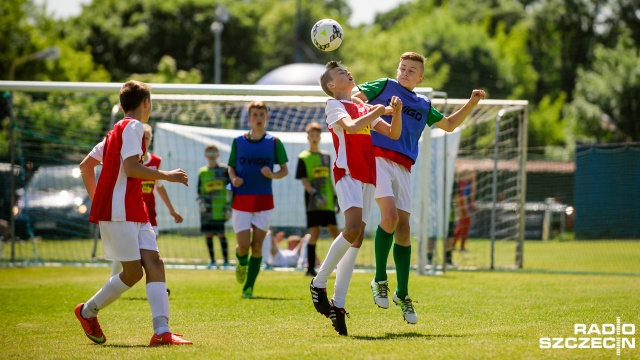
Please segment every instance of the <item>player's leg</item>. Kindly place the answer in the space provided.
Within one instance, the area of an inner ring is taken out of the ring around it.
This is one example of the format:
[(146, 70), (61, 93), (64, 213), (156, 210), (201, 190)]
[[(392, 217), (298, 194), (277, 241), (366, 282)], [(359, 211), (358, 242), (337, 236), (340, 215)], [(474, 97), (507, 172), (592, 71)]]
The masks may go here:
[(206, 233), (205, 235), (205, 239), (210, 259), (210, 262), (207, 268), (210, 269), (214, 267), (216, 263), (215, 260), (215, 253), (213, 239), (213, 234), (211, 233)]
[(217, 235), (219, 239), (223, 258), (223, 266), (226, 268), (228, 265), (228, 242), (225, 234), (224, 227), (224, 223), (222, 223), (217, 226), (218, 233)]
[(87, 301), (77, 305), (74, 312), (80, 322), (87, 337), (92, 341), (99, 344), (104, 343), (106, 339), (97, 320), (98, 312), (118, 299), (125, 292), (141, 279), (143, 275), (137, 238), (137, 229), (128, 222), (100, 222), (101, 235), (106, 258), (118, 263), (122, 261), (123, 271), (111, 277), (102, 288)]
[(466, 248), (466, 242), (470, 228), (470, 220), (471, 220), (469, 216), (465, 216), (467, 217), (464, 217), (459, 220), (459, 224), (460, 230), (459, 229), (460, 247), (460, 251), (463, 252), (467, 251)]
[(239, 284), (244, 284), (246, 280), (249, 258), (249, 253), (251, 245), (251, 220), (253, 216), (252, 213), (236, 210), (232, 210), (232, 223), (236, 237), (236, 257), (237, 261), (236, 272), (236, 279)]
[(362, 182), (353, 179), (349, 176), (345, 176), (336, 183), (336, 191), (338, 194), (338, 200), (345, 217), (345, 226), (343, 231), (333, 242), (330, 247), (325, 259), (312, 283), (314, 287), (325, 288), (330, 275), (344, 255), (351, 246), (360, 236), (363, 211), (362, 207), (363, 199)]
[(331, 310), (326, 291), (328, 279), (338, 263), (356, 240), (360, 237), (363, 209), (363, 186), (361, 182), (353, 179), (349, 176), (345, 176), (338, 181), (336, 185), (336, 192), (340, 207), (343, 211), (345, 219), (345, 228), (333, 241), (322, 264), (321, 265), (317, 274), (312, 280), (310, 286), (310, 291), (312, 296), (312, 300), (317, 311), (328, 317)]
[(316, 258), (316, 244), (319, 237), (320, 231), (320, 226), (311, 226), (311, 217), (314, 212), (307, 212), (308, 220), (307, 218), (308, 227), (310, 238), (308, 243), (306, 247), (307, 249), (306, 253), (307, 257), (307, 267), (306, 276), (314, 276), (317, 274), (315, 270)]
[(393, 254), (396, 267), (396, 275), (398, 284), (396, 290), (393, 295), (393, 300), (395, 304), (400, 306), (404, 318), (408, 323), (413, 324), (417, 323), (417, 316), (411, 300), (408, 293), (408, 286), (411, 267), (410, 263), (411, 259), (410, 226), (410, 213), (399, 210), (400, 220), (396, 231), (395, 242), (393, 250)]
[[(331, 311), (330, 316), (335, 330), (341, 335), (347, 335), (347, 330), (345, 318), (347, 314), (345, 309), (346, 301), (346, 297), (359, 250), (362, 245), (364, 237), (364, 232), (366, 225), (366, 221), (361, 221), (360, 232), (358, 238), (352, 245), (337, 265), (335, 286), (334, 287), (334, 293), (331, 303)], [(365, 184), (362, 191), (363, 195), (363, 200), (362, 219), (368, 219), (373, 201), (375, 189), (372, 184)]]
[(252, 225), (251, 254), (249, 261), (247, 278), (243, 288), (242, 296), (246, 298), (251, 298), (253, 295), (254, 284), (259, 274), (262, 261), (262, 252), (263, 242), (270, 225), (270, 221), (273, 211), (274, 210), (266, 210), (254, 213), (251, 221)]

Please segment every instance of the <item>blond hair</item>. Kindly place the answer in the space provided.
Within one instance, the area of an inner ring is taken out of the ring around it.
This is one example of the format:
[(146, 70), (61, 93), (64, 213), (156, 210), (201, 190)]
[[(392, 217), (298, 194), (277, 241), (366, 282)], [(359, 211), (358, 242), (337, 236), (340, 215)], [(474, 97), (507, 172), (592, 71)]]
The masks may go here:
[(426, 61), (426, 58), (422, 55), (418, 53), (414, 52), (404, 52), (400, 57), (400, 61), (406, 60), (410, 60), (418, 62), (421, 64), (421, 69), (423, 75), (424, 73), (424, 65)]
[(247, 106), (247, 110), (248, 114), (250, 114), (252, 109), (262, 109), (268, 112), (268, 110), (266, 104), (262, 101), (251, 101)]

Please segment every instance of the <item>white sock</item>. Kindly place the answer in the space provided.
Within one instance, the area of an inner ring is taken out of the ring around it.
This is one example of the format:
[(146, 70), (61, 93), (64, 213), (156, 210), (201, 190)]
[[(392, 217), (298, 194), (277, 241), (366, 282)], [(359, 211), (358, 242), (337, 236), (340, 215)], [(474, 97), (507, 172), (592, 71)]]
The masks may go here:
[(316, 276), (313, 281), (313, 286), (315, 287), (326, 288), (329, 277), (351, 245), (344, 237), (341, 232), (336, 239), (332, 243), (323, 263), (322, 264)]
[(121, 262), (117, 260), (114, 260), (112, 263), (111, 277), (118, 274), (123, 271)]
[(147, 298), (151, 308), (154, 329), (154, 333), (159, 335), (168, 332), (170, 332), (168, 324), (169, 318), (169, 308), (168, 295), (166, 289), (166, 282), (152, 282), (146, 284), (146, 288)]
[(359, 248), (350, 247), (342, 259), (337, 265), (336, 278), (334, 289), (334, 294), (332, 298), (335, 306), (339, 308), (345, 308), (346, 297), (354, 268)]
[(108, 306), (116, 300), (126, 291), (130, 289), (130, 287), (123, 283), (119, 275), (112, 276), (102, 288), (89, 300), (85, 304), (82, 310), (82, 315), (84, 318), (97, 317), (98, 311)]

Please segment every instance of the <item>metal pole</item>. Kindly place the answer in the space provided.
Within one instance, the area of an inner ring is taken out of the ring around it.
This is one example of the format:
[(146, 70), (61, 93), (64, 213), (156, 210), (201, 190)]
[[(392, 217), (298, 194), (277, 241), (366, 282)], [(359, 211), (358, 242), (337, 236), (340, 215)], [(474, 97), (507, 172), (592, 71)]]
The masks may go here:
[[(497, 174), (498, 162), (499, 144), (500, 124), (502, 117), (508, 113), (522, 111), (523, 107), (521, 106), (511, 106), (513, 107), (506, 108), (499, 111), (496, 120), (496, 126), (494, 144), (494, 166), (492, 180), (492, 203), (490, 227), (491, 251), (490, 249), (491, 255), (490, 269), (494, 269), (495, 236), (496, 218), (497, 194)], [(523, 156), (519, 156), (521, 161), (520, 166), (522, 172), (526, 164), (526, 155), (523, 163)], [(520, 237), (524, 238), (524, 228), (520, 228)], [(524, 216), (524, 202), (522, 202), (520, 211)], [(524, 218), (520, 219), (522, 224), (524, 224)], [(519, 136), (523, 136), (521, 132)]]
[(15, 263), (15, 217), (13, 211), (16, 188), (15, 190), (15, 176), (14, 172), (15, 166), (15, 138), (14, 140), (15, 132), (15, 121), (13, 113), (13, 93), (9, 91), (9, 138), (10, 160), (10, 175), (11, 173), (10, 185), (11, 207), (10, 216), (11, 255), (11, 263)]
[(521, 148), (519, 172), (520, 188), (521, 193), (518, 200), (519, 204), (518, 211), (518, 217), (519, 235), (517, 239), (516, 252), (516, 260), (515, 258), (516, 267), (520, 269), (523, 268), (524, 245), (526, 221), (526, 176), (527, 150), (528, 146), (527, 142), (528, 122), (527, 107), (521, 107), (521, 115), (519, 132)]
[(497, 185), (497, 173), (498, 163), (499, 143), (500, 123), (504, 110), (501, 110), (498, 115), (496, 122), (494, 144), (494, 166), (492, 178), (492, 204), (490, 226), (490, 242), (491, 246), (490, 251), (490, 269), (493, 270), (494, 268), (495, 237), (496, 213)]
[(220, 84), (221, 80), (220, 67), (221, 69), (220, 60), (221, 44), (221, 40), (222, 24), (220, 24), (220, 30), (216, 31), (215, 32), (215, 43), (214, 50), (215, 54), (214, 63), (214, 68), (215, 66), (214, 72), (215, 78), (214, 83), (216, 84)]

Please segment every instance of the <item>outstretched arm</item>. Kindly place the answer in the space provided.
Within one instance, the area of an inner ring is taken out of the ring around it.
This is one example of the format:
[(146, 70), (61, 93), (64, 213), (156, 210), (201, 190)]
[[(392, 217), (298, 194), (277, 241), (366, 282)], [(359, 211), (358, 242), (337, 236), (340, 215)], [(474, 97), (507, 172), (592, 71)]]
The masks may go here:
[(441, 120), (434, 124), (439, 128), (447, 132), (451, 132), (457, 128), (465, 119), (469, 114), (473, 108), (477, 105), (480, 100), (485, 98), (485, 90), (473, 90), (472, 94), (469, 100), (466, 104), (453, 114), (448, 117), (445, 117)]
[(188, 186), (188, 177), (185, 171), (181, 169), (175, 169), (170, 171), (156, 170), (145, 166), (139, 163), (139, 155), (135, 155), (129, 157), (124, 160), (123, 165), (127, 177), (155, 180), (165, 180), (171, 182), (177, 182)]

